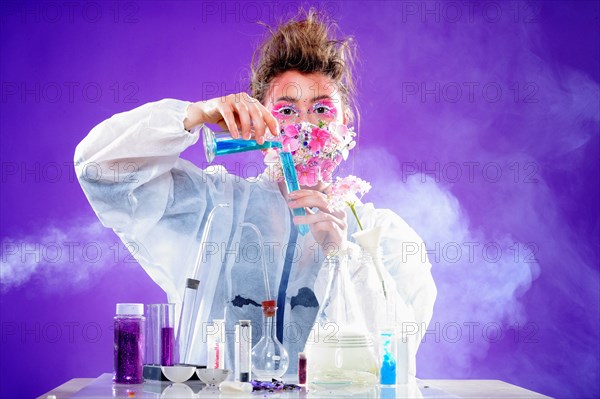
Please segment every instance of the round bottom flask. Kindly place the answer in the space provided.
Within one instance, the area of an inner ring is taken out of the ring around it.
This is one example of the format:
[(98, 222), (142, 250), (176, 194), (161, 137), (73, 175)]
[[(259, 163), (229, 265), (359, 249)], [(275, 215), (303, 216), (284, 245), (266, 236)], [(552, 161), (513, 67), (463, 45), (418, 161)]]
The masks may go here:
[(287, 351), (277, 338), (275, 334), (276, 300), (262, 301), (263, 319), (263, 326), (262, 337), (252, 349), (252, 372), (254, 377), (259, 380), (270, 381), (274, 378), (279, 379), (286, 373), (289, 365), (289, 357)]

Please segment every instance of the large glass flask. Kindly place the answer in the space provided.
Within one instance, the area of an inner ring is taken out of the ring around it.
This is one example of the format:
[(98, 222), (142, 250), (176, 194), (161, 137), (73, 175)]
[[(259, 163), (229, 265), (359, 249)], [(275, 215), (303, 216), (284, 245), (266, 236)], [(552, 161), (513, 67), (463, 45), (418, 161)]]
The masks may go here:
[(374, 345), (373, 337), (367, 330), (361, 310), (357, 304), (356, 295), (348, 275), (346, 257), (331, 256), (326, 258), (324, 266), (328, 268), (328, 284), (323, 302), (320, 306), (315, 323), (306, 343), (305, 351), (309, 364), (307, 372), (308, 383), (313, 386), (328, 388), (337, 386), (358, 385), (373, 385), (378, 383), (379, 377), (378, 357)]
[(287, 351), (277, 338), (275, 332), (276, 304), (275, 300), (262, 301), (263, 319), (263, 326), (262, 337), (252, 349), (252, 371), (254, 378), (265, 381), (270, 381), (274, 378), (281, 378), (287, 371), (289, 364), (289, 357)]

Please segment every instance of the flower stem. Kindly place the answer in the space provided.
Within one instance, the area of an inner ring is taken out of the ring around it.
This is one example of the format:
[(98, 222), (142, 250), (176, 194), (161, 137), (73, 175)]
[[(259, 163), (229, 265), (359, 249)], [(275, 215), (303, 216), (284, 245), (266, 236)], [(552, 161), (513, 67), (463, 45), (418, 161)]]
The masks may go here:
[(352, 212), (355, 217), (359, 227), (361, 231), (364, 230), (362, 225), (357, 214), (355, 210), (355, 204), (353, 203), (348, 203), (350, 202), (346, 203), (350, 206)]

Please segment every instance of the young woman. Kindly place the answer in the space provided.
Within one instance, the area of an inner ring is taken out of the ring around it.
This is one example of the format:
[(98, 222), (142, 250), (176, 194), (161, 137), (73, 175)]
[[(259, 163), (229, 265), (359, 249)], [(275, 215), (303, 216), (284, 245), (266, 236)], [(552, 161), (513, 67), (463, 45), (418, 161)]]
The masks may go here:
[[(97, 125), (77, 147), (75, 157), (80, 184), (101, 222), (115, 231), (151, 277), (167, 294), (169, 302), (181, 303), (186, 280), (192, 273), (200, 239), (210, 211), (219, 204), (228, 203), (230, 207), (217, 210), (202, 265), (200, 278), (205, 312), (202, 322), (225, 318), (229, 334), (237, 320), (250, 318), (254, 326), (254, 343), (260, 334), (262, 315), (260, 304), (266, 298), (261, 263), (257, 258), (256, 233), (240, 223), (247, 222), (257, 225), (264, 238), (272, 293), (277, 301), (277, 335), (290, 353), (290, 373), (295, 371), (297, 355), (303, 348), (315, 319), (327, 275), (322, 269), (324, 257), (333, 250), (342, 255), (357, 247), (350, 236), (359, 229), (356, 220), (349, 211), (332, 210), (327, 200), (331, 184), (331, 172), (301, 180), (301, 190), (289, 195), (283, 182), (267, 171), (255, 179), (242, 179), (218, 168), (203, 170), (178, 156), (181, 152), (198, 141), (197, 127), (206, 123), (218, 124), (229, 131), (233, 137), (254, 138), (261, 144), (268, 132), (285, 134), (287, 126), (303, 122), (324, 126), (346, 126), (354, 123), (353, 103), (354, 87), (351, 73), (353, 48), (351, 39), (334, 40), (331, 24), (312, 9), (300, 20), (290, 20), (272, 31), (256, 52), (252, 64), (251, 95), (239, 93), (192, 103), (171, 99), (146, 104), (127, 112), (117, 114)], [(358, 203), (357, 212), (364, 229), (379, 226), (382, 230), (381, 246), (388, 290), (396, 303), (397, 319), (418, 327), (412, 354), (413, 360), (421, 337), (431, 319), (436, 290), (421, 239), (399, 216), (390, 211)], [(376, 333), (378, 317), (373, 310), (382, 307), (381, 285), (373, 268), (363, 268), (353, 256), (349, 261), (349, 271), (370, 329)], [(202, 364), (206, 358), (200, 338), (193, 347), (192, 361)], [(293, 208), (306, 208), (307, 216), (292, 216)], [(411, 256), (402, 252), (408, 245), (421, 251)], [(308, 225), (311, 233), (299, 235), (298, 224)], [(306, 171), (305, 161), (297, 161), (296, 170)], [(294, 146), (308, 145), (288, 137)], [(230, 349), (227, 367), (234, 367)]]

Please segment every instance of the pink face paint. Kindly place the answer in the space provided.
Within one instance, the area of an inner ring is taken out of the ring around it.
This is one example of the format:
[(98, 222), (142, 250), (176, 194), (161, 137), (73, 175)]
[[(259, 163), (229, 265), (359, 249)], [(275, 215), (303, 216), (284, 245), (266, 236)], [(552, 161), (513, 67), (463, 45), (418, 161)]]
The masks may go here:
[(299, 116), (299, 112), (297, 108), (294, 104), (287, 103), (283, 103), (274, 106), (271, 112), (276, 118), (281, 119), (287, 119)]
[(308, 111), (313, 113), (318, 114), (326, 118), (331, 118), (335, 119), (337, 115), (337, 109), (331, 101), (327, 100), (323, 100), (318, 102), (314, 104), (311, 111)]

